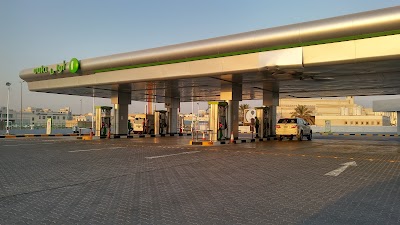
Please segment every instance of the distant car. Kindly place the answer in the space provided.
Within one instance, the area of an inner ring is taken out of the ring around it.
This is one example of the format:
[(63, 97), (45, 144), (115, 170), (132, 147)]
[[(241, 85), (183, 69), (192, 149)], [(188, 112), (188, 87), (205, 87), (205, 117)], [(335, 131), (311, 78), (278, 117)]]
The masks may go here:
[(312, 140), (312, 130), (309, 123), (305, 121), (301, 118), (281, 118), (276, 125), (276, 136), (280, 141), (285, 137), (292, 141), (295, 136), (298, 141), (302, 141), (304, 136), (306, 136), (308, 140)]

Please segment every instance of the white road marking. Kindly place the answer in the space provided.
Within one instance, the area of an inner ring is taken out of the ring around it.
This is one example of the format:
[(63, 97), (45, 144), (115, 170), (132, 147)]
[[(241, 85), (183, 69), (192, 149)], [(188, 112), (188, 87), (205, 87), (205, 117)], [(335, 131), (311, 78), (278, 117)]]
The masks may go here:
[(55, 144), (53, 143), (33, 143), (29, 144), (14, 144), (10, 145), (12, 144), (8, 145), (1, 145), (6, 147), (17, 146), (25, 146), (34, 145), (49, 144)]
[(165, 155), (157, 156), (147, 157), (144, 158), (148, 159), (153, 159), (166, 157), (179, 155), (186, 154), (191, 154), (201, 152), (199, 151), (191, 151), (189, 152), (185, 152), (173, 154)]
[(59, 138), (61, 139), (49, 140), (40, 140), (43, 142), (64, 142), (73, 141), (77, 141), (77, 139), (71, 139), (73, 140), (69, 139)]
[(356, 162), (355, 161), (349, 162), (341, 164), (343, 166), (339, 168), (330, 172), (329, 172), (324, 175), (331, 176), (338, 176), (340, 174), (350, 166), (357, 166)]
[[(17, 144), (15, 145), (1, 145), (6, 147), (17, 146), (21, 146)], [(27, 145), (27, 144), (20, 144), (23, 145)], [(29, 145), (31, 144), (28, 144), (28, 146)]]
[(105, 148), (91, 149), (87, 149), (79, 150), (67, 151), (70, 152), (81, 152), (94, 151), (105, 150), (116, 149), (120, 149), (125, 147), (112, 147), (110, 148)]

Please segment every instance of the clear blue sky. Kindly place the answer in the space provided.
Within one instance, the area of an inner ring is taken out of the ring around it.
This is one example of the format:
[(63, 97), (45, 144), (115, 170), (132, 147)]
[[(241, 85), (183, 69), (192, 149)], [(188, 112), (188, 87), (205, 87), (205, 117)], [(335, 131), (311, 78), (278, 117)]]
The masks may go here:
[[(296, 23), (309, 21), (399, 5), (400, 0), (349, 0), (345, 1), (331, 0), (282, 0), (278, 1), (260, 0), (196, 0), (148, 0), (144, 1), (134, 0), (67, 0), (0, 0), (0, 106), (6, 106), (7, 100), (7, 93), (6, 82), (12, 82), (10, 108), (20, 110), (20, 83), (19, 72), (23, 69), (43, 65), (51, 64), (74, 57), (81, 59), (89, 58), (191, 41)], [(80, 99), (82, 99), (84, 112), (91, 112), (92, 98), (31, 92), (27, 90), (27, 85), (23, 83), (23, 108), (30, 106), (48, 108), (56, 110), (65, 106), (70, 106), (75, 114), (80, 112)], [(371, 106), (371, 100), (382, 99), (382, 97), (358, 97), (355, 101), (367, 106)], [(133, 102), (129, 109), (130, 113), (144, 110), (144, 104)], [(111, 105), (109, 100), (96, 98), (96, 105)], [(191, 103), (185, 103), (181, 105), (183, 113), (191, 111)], [(206, 109), (206, 103), (200, 103), (200, 109)], [(395, 98), (400, 96), (392, 96), (388, 98)]]

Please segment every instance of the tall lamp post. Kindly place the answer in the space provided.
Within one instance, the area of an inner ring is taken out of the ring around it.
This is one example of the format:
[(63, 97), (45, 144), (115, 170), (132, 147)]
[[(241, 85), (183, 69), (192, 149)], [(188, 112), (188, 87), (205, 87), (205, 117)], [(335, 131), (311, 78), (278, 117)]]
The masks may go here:
[(10, 89), (11, 83), (9, 82), (7, 82), (6, 85), (8, 87), (8, 91), (7, 106), (7, 114), (6, 129), (6, 133), (8, 136), (9, 132), (9, 103)]
[(22, 118), (22, 113), (23, 109), (22, 102), (22, 89), (23, 85), (22, 87), (23, 82), (26, 82), (24, 81), (20, 81), (21, 86), (20, 101), (21, 99), (20, 104), (21, 102), (20, 109), (20, 129), (22, 129), (22, 123), (23, 125)]
[(194, 131), (194, 123), (193, 119), (194, 111), (194, 103), (192, 98), (192, 104), (191, 119), (191, 127), (192, 137), (194, 137), (194, 133), (193, 135)]
[(197, 102), (197, 119), (199, 116), (199, 102)]
[(91, 131), (91, 135), (92, 137), (95, 131), (94, 124), (95, 115), (94, 117), (95, 111), (95, 90), (96, 89), (92, 88), (93, 93), (92, 100), (92, 120)]

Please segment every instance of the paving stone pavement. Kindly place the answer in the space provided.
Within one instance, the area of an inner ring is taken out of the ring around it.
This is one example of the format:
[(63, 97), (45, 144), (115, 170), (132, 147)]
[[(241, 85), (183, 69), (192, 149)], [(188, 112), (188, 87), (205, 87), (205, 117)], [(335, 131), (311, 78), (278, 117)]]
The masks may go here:
[[(188, 146), (190, 138), (182, 137), (164, 137), (166, 138), (101, 140), (88, 142), (66, 138), (48, 139), (0, 140), (0, 224), (280, 224), (400, 224), (400, 147), (398, 139), (356, 138), (325, 137), (308, 142), (282, 141), (270, 141), (236, 145), (232, 144), (216, 146)], [(337, 177), (323, 175), (350, 161), (357, 161), (357, 167), (350, 167)]]

